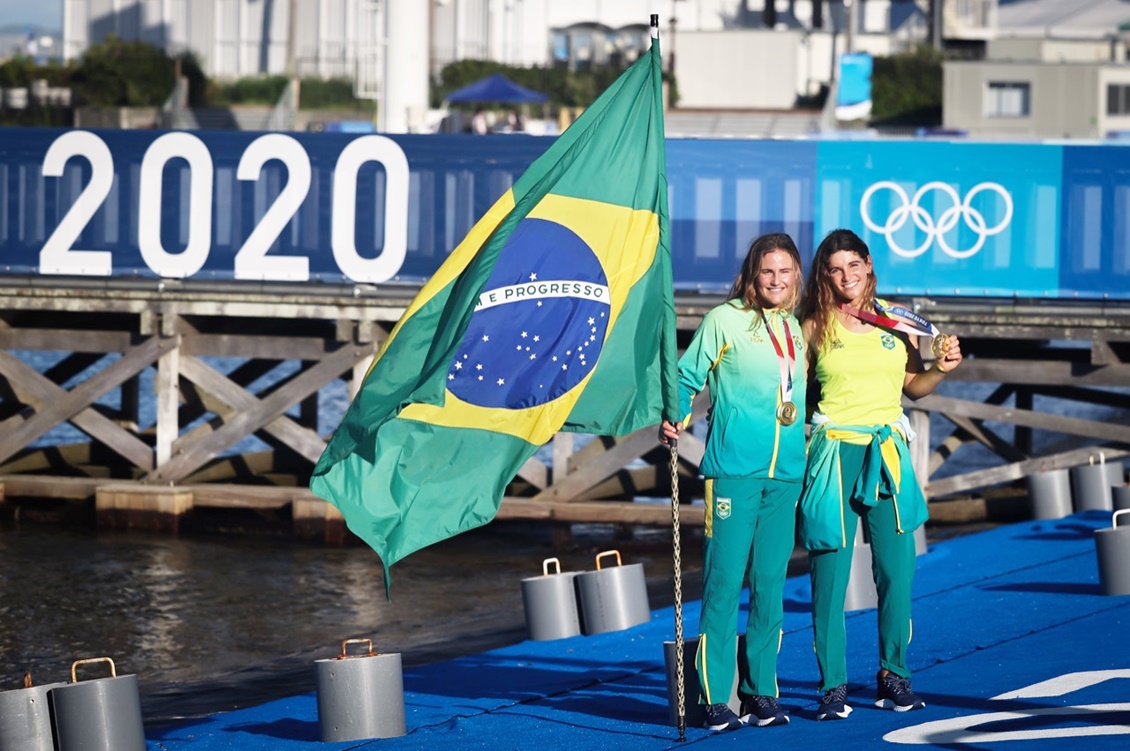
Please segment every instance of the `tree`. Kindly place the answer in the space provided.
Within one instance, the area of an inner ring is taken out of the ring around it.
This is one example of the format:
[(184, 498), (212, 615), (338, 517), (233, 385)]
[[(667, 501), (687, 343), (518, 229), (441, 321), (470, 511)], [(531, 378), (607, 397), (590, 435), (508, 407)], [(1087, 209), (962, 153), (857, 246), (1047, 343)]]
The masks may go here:
[(942, 55), (927, 45), (921, 45), (913, 53), (875, 58), (872, 78), (873, 120), (902, 125), (938, 125), (941, 121), (942, 95)]
[(72, 82), (84, 103), (97, 106), (159, 106), (166, 101), (175, 83), (176, 63), (160, 49), (144, 42), (126, 42), (110, 34), (103, 43), (88, 48), (75, 72)]

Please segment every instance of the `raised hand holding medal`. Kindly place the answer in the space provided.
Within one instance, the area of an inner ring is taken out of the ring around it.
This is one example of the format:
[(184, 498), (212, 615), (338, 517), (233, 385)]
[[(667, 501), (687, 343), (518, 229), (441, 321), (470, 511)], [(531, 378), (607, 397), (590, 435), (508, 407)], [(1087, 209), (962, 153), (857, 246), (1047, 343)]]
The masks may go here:
[(959, 364), (962, 359), (959, 342), (956, 336), (944, 334), (931, 322), (916, 312), (902, 306), (885, 306), (876, 299), (875, 306), (879, 310), (878, 314), (841, 303), (838, 307), (845, 312), (865, 322), (888, 329), (916, 335), (933, 337), (931, 344), (931, 352), (937, 361), (937, 368), (942, 374), (947, 373)]
[(948, 373), (960, 365), (963, 360), (963, 355), (960, 348), (960, 342), (957, 336), (951, 335), (941, 335), (935, 338), (931, 346), (932, 351), (936, 358), (934, 369), (943, 375)]
[(935, 357), (936, 360), (940, 360), (944, 359), (948, 335), (939, 332), (933, 335), (933, 339), (931, 343), (931, 351)]

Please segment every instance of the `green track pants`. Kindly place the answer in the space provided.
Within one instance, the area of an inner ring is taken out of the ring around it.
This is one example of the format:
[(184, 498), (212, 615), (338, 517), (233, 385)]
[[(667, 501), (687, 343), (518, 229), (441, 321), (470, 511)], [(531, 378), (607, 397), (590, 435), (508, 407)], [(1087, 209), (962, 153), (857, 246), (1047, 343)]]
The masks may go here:
[[(894, 500), (886, 499), (871, 508), (857, 503), (845, 503), (844, 522), (848, 540), (854, 540), (858, 523), (862, 519), (870, 540), (872, 556), (872, 571), (878, 595), (878, 626), (880, 667), (904, 678), (910, 678), (907, 662), (907, 651), (912, 636), (911, 593), (916, 563), (914, 533), (898, 534)], [(838, 550), (809, 551), (814, 635), (814, 645), (821, 676), (820, 691), (827, 691), (847, 682), (846, 641), (844, 607), (854, 549), (849, 546)], [(852, 488), (861, 469), (865, 447), (843, 444), (840, 449), (842, 488)]]
[[(742, 662), (740, 690), (741, 694), (777, 696), (776, 667), (783, 620), (783, 591), (789, 558), (794, 547), (795, 510), (801, 487), (799, 482), (749, 478), (708, 480), (706, 495), (706, 532), (702, 605), (696, 665), (701, 684), (701, 704), (728, 702), (738, 662)], [(744, 654), (736, 661), (739, 600), (747, 572), (749, 577), (750, 599)]]

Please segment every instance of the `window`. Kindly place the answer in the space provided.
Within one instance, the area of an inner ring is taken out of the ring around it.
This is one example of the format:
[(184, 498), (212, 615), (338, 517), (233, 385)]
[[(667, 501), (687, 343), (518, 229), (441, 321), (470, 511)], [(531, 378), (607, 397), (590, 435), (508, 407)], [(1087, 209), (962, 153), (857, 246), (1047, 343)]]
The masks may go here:
[(1130, 84), (1116, 84), (1112, 83), (1107, 85), (1107, 103), (1106, 114), (1111, 116), (1120, 115), (1130, 115)]
[(986, 116), (992, 118), (1009, 118), (1028, 117), (1030, 113), (1030, 84), (1026, 82), (989, 82), (986, 100)]

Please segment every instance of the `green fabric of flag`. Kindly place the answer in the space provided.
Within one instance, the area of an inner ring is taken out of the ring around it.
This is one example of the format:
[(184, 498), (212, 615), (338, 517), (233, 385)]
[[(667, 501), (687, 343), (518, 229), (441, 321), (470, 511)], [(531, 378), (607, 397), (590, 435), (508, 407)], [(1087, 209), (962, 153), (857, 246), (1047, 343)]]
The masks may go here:
[(383, 346), (314, 470), (310, 488), (340, 509), (349, 528), (379, 553), (388, 586), (389, 567), (414, 551), (492, 520), (508, 485), (525, 462), (559, 430), (617, 435), (678, 418), (675, 327), (668, 233), (667, 190), (658, 39), (649, 50), (571, 125), (474, 227), (415, 298)]

